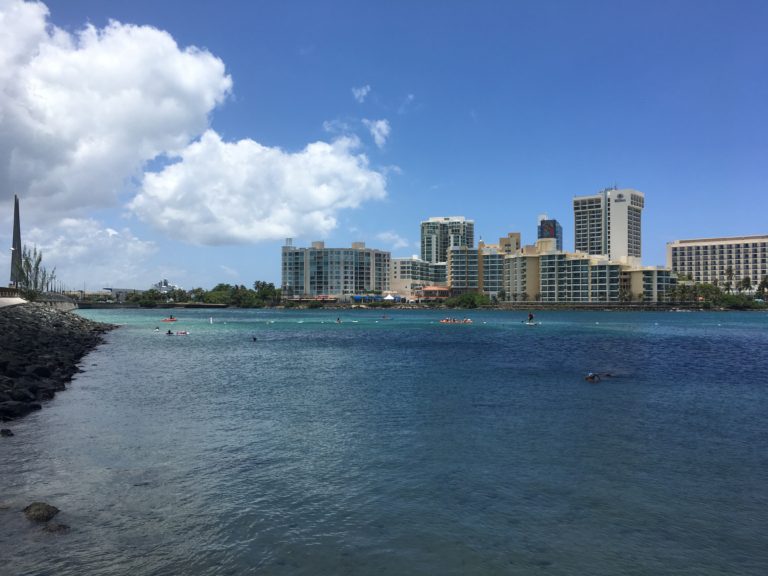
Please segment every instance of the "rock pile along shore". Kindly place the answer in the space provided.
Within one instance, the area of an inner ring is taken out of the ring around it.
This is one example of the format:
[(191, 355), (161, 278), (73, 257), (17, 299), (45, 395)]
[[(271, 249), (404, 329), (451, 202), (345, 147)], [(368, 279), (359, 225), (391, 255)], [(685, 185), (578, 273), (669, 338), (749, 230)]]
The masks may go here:
[(67, 312), (62, 312), (41, 304), (27, 303), (0, 308), (0, 421), (13, 420), (41, 408), (40, 401), (53, 398), (56, 391), (64, 390), (73, 375), (79, 371), (77, 364), (83, 356), (103, 341), (103, 334), (116, 326), (91, 321)]

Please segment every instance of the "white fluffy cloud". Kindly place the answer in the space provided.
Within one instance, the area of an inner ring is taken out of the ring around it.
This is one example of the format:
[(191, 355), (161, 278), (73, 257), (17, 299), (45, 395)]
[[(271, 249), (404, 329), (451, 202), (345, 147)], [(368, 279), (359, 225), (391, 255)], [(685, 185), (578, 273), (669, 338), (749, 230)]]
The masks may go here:
[(355, 100), (360, 103), (364, 102), (371, 89), (370, 85), (365, 85), (361, 87), (352, 87), (352, 93)]
[(295, 154), (276, 148), (266, 147), (250, 139), (226, 143), (214, 131), (210, 130), (181, 153), (179, 161), (156, 173), (146, 173), (141, 190), (129, 206), (139, 217), (170, 236), (192, 243), (209, 245), (252, 242), (304, 235), (325, 235), (336, 226), (336, 211), (356, 207), (367, 200), (384, 198), (385, 192), (385, 176), (368, 168), (368, 160), (364, 155), (355, 153), (359, 141), (348, 136), (329, 143), (316, 141)]
[(151, 27), (112, 23), (100, 30), (88, 25), (74, 35), (47, 24), (48, 10), (43, 4), (0, 0), (0, 186), (4, 195), (17, 190), (23, 197), (27, 213), (35, 213), (41, 220), (114, 205), (128, 178), (140, 176), (143, 164), (161, 155), (178, 151), (208, 127), (208, 115), (229, 93), (232, 83), (221, 60), (196, 47), (181, 49), (168, 33)]
[(63, 282), (66, 288), (75, 289), (82, 287), (82, 282), (87, 280), (89, 290), (107, 287), (125, 287), (148, 284), (153, 277), (145, 265), (145, 260), (157, 250), (152, 242), (143, 241), (136, 237), (127, 229), (117, 230), (105, 227), (93, 219), (63, 218), (56, 226), (30, 229), (25, 235), (25, 244), (38, 246), (43, 252), (43, 263), (50, 269), (57, 268), (57, 278)]
[(387, 231), (377, 234), (377, 239), (383, 242), (393, 249), (398, 249), (408, 247), (410, 244), (407, 239), (392, 231)]
[[(230, 94), (233, 82), (220, 59), (203, 49), (179, 46), (169, 33), (155, 28), (111, 21), (104, 29), (88, 25), (73, 33), (53, 26), (45, 4), (18, 0), (0, 0), (0, 207), (11, 207), (14, 192), (21, 198), (23, 242), (43, 248), (47, 265), (56, 266), (62, 279), (75, 286), (88, 279), (89, 284), (140, 286), (158, 279), (159, 270), (147, 270), (148, 260), (163, 244), (143, 241), (127, 229), (111, 229), (94, 218), (94, 213), (116, 222), (116, 211), (128, 206), (131, 212), (170, 237), (197, 244), (244, 243), (306, 235), (323, 236), (336, 226), (337, 212), (386, 195), (386, 175), (370, 168), (356, 138), (342, 136), (331, 142), (313, 142), (297, 153), (266, 147), (250, 139), (225, 143), (210, 127), (211, 114)], [(363, 86), (352, 93), (363, 102), (371, 86)], [(11, 215), (0, 209), (0, 223), (6, 225)]]
[(364, 119), (363, 121), (364, 125), (368, 128), (378, 148), (383, 148), (389, 136), (391, 130), (389, 122), (385, 119), (379, 120), (372, 120)]

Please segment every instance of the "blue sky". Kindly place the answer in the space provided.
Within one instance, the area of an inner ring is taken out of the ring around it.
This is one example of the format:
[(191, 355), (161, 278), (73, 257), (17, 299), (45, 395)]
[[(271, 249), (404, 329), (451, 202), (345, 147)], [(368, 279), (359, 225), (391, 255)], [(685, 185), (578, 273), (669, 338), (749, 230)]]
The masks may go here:
[[(475, 220), (476, 234), (488, 242), (518, 230), (527, 244), (535, 241), (537, 216), (544, 212), (562, 223), (566, 250), (573, 247), (572, 198), (615, 185), (644, 191), (643, 263), (664, 264), (666, 242), (685, 238), (767, 233), (768, 177), (768, 3), (760, 1), (714, 1), (314, 2), (48, 1), (44, 5), (0, 0), (0, 65), (0, 240), (9, 246), (12, 193), (21, 197), (23, 241), (38, 244), (62, 281), (71, 288), (114, 286), (144, 288), (164, 277), (187, 288), (225, 282), (251, 285), (255, 280), (280, 281), (280, 247), (287, 235), (299, 246), (318, 239), (337, 247), (359, 240), (402, 257), (418, 253), (419, 222), (431, 216), (462, 215)], [(0, 271), (9, 267), (9, 253), (2, 251)]]

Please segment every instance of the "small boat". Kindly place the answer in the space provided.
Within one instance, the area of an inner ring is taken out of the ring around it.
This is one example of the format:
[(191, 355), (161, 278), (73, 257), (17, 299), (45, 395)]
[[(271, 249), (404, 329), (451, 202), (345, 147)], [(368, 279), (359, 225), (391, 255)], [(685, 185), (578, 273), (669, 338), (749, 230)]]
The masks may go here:
[(177, 331), (176, 334), (178, 336), (185, 336), (190, 334), (190, 332), (185, 330), (181, 331)]
[(162, 321), (163, 322), (176, 322), (177, 320), (178, 319), (173, 316), (172, 315), (167, 318), (163, 318)]

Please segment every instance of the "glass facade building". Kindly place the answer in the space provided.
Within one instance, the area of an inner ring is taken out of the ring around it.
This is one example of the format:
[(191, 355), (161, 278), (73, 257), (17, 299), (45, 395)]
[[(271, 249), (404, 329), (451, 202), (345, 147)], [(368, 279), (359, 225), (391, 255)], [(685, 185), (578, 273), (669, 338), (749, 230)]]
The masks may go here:
[(556, 249), (562, 251), (563, 249), (563, 234), (562, 227), (557, 220), (553, 219), (541, 218), (537, 228), (537, 239), (555, 238), (556, 242)]

